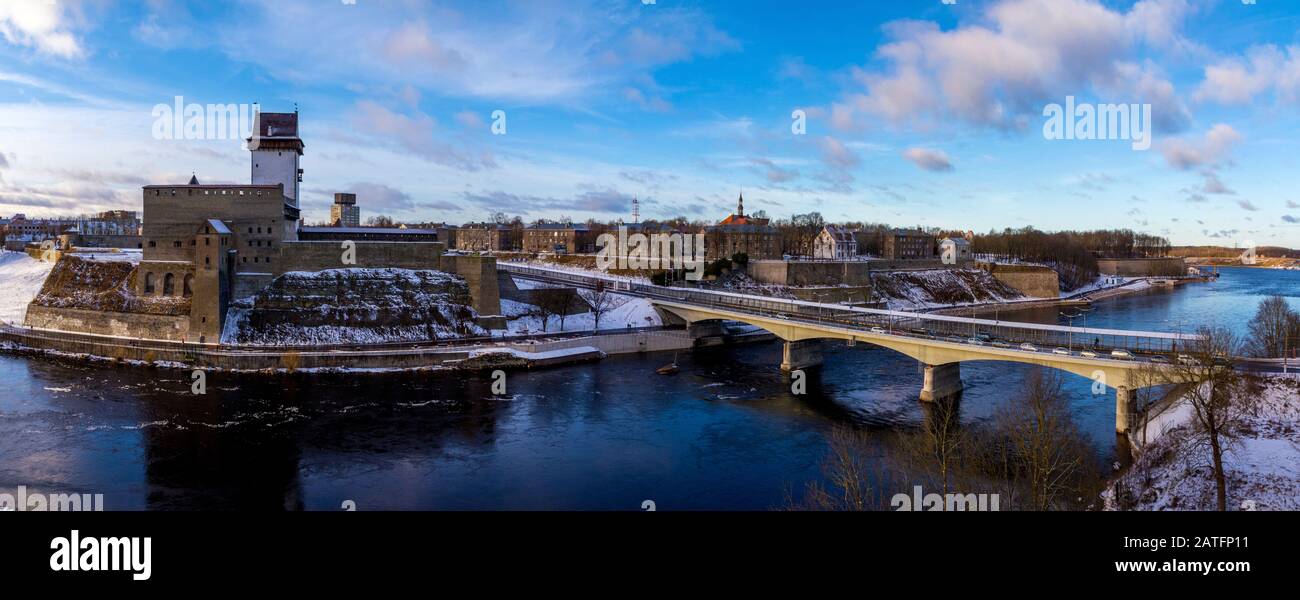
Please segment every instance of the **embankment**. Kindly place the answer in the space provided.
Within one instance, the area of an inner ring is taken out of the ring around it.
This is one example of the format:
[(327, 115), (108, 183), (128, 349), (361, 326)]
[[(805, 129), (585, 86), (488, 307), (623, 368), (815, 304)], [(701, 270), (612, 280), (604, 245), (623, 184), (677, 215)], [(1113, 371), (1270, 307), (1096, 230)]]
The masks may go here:
[[(688, 332), (677, 330), (660, 330), (605, 334), (557, 339), (537, 339), (479, 344), (368, 348), (278, 348), (228, 347), (149, 340), (133, 340), (112, 337), (0, 326), (0, 342), (10, 351), (166, 367), (260, 372), (279, 371), (344, 370), (374, 371), (499, 368), (537, 368), (599, 359), (602, 355), (691, 349), (695, 341)], [(510, 357), (494, 357), (484, 365), (484, 354), (507, 353)]]

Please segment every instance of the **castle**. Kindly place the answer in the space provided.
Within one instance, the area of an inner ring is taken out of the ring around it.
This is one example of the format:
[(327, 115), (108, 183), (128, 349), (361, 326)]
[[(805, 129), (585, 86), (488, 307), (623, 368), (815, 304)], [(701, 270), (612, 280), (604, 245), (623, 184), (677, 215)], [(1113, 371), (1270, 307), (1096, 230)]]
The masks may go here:
[(28, 312), (28, 326), (136, 337), (218, 343), (232, 299), (246, 298), (264, 289), (283, 273), (353, 268), (388, 268), (446, 271), (463, 277), (469, 285), (474, 307), (489, 329), (502, 326), (495, 260), (489, 257), (446, 255), (447, 245), (431, 236), (413, 242), (409, 231), (367, 230), (346, 241), (302, 227), (299, 195), (303, 172), (299, 163), (306, 147), (299, 135), (298, 113), (260, 113), (248, 142), (251, 161), (251, 183), (246, 185), (204, 185), (195, 176), (185, 185), (149, 185), (143, 187), (142, 258), (127, 284), (135, 296), (143, 300), (174, 299), (173, 305), (188, 306), (188, 314), (167, 315), (103, 313), (102, 318), (45, 307)]

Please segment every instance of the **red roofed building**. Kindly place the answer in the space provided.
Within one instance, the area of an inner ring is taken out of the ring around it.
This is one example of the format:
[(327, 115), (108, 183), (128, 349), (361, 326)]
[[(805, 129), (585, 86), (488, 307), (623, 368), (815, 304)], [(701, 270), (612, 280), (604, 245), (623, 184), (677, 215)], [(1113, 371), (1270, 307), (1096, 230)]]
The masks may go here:
[(769, 220), (750, 217), (744, 214), (743, 193), (739, 199), (736, 212), (729, 215), (715, 226), (705, 227), (706, 260), (718, 260), (724, 258), (730, 258), (737, 254), (745, 254), (752, 260), (781, 259), (781, 236), (777, 229), (769, 225)]

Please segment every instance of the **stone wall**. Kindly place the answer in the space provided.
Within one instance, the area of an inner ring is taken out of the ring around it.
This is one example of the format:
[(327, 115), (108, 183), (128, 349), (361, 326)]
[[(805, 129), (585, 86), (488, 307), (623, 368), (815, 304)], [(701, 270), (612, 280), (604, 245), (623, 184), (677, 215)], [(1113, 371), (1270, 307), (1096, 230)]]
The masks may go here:
[(77, 247), (100, 248), (142, 249), (144, 245), (144, 238), (139, 235), (85, 235), (79, 234), (70, 238), (71, 246)]
[(353, 268), (392, 268), (418, 270), (440, 270), (440, 257), (444, 254), (446, 246), (441, 242), (427, 243), (355, 241), (355, 264), (343, 264), (344, 242), (332, 241), (292, 241), (283, 243), (280, 252), (280, 259), (270, 272), (277, 276), (289, 271), (303, 271), (312, 272), (330, 269)]
[(1101, 273), (1107, 275), (1126, 277), (1169, 276), (1181, 276), (1186, 274), (1186, 268), (1185, 259), (1180, 257), (1168, 257), (1166, 258), (1138, 259), (1098, 259), (1098, 266)]
[(170, 316), (60, 308), (30, 305), (24, 322), (28, 327), (132, 338), (177, 341), (197, 341), (197, 337), (188, 340), (190, 320), (189, 315)]
[(948, 268), (938, 259), (919, 259), (915, 260), (823, 261), (750, 260), (746, 271), (752, 279), (762, 283), (791, 286), (832, 286), (836, 285), (863, 286), (871, 285), (870, 274), (875, 271), (916, 270), (930, 270)]
[(1036, 298), (1058, 298), (1060, 294), (1060, 286), (1058, 273), (1045, 266), (1031, 265), (1010, 265), (986, 263), (980, 263), (980, 269), (987, 271), (1000, 281), (1028, 296)]
[(459, 275), (464, 278), (470, 289), (474, 309), (483, 317), (501, 315), (500, 294), (497, 271), (496, 259), (492, 257), (467, 255), (442, 255), (440, 262), (441, 270)]

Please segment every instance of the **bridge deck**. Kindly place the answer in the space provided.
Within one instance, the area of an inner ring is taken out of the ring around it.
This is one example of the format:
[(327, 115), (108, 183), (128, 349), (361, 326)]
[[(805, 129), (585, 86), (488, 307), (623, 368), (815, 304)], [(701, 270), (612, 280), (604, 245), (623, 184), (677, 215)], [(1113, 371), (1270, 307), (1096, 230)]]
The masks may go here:
[(1019, 349), (1026, 343), (1025, 351), (1077, 356), (1086, 351), (1097, 355), (1098, 359), (1108, 359), (1113, 350), (1125, 350), (1144, 362), (1156, 356), (1172, 356), (1201, 338), (1195, 335), (1166, 332), (1137, 331), (1028, 323), (853, 307), (725, 292), (659, 286), (642, 283), (626, 278), (501, 263), (502, 270), (521, 277), (588, 288), (601, 284), (622, 293), (704, 309), (716, 309), (758, 316), (842, 327), (854, 330), (1002, 349)]

